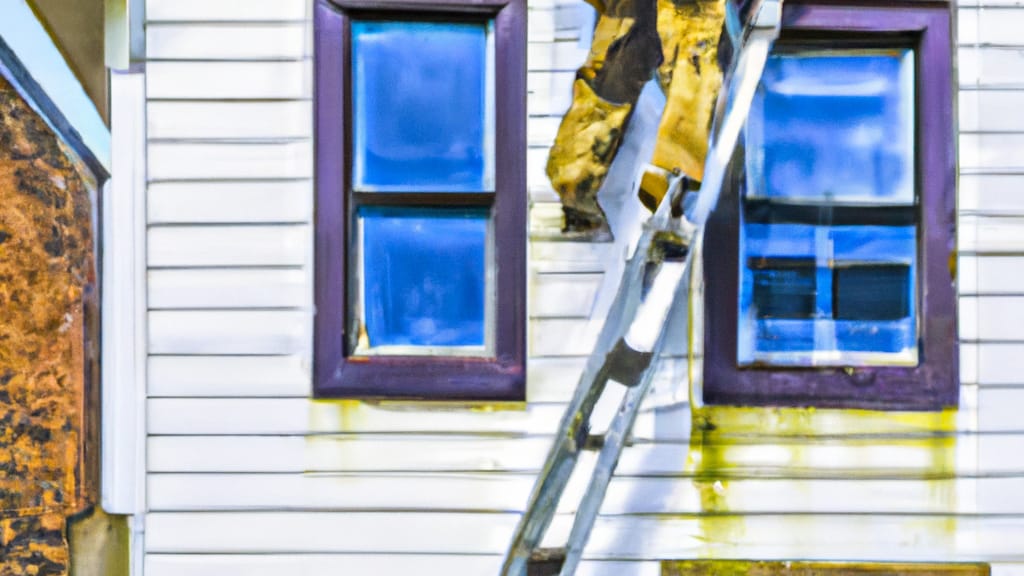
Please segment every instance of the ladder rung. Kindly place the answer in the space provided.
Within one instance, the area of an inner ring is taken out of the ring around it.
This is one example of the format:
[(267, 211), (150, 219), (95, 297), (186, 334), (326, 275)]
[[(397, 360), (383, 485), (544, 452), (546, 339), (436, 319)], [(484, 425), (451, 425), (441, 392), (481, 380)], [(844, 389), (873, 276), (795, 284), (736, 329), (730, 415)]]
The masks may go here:
[(566, 548), (539, 548), (532, 552), (528, 563), (527, 576), (556, 576), (560, 573), (566, 557)]

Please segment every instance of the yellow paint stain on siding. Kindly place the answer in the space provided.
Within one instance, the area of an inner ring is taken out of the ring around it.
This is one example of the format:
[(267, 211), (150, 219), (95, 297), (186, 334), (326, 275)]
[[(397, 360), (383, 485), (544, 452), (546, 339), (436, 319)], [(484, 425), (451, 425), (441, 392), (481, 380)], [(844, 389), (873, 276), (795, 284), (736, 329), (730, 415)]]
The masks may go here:
[(661, 572), (662, 576), (819, 576), (833, 575), (838, 576), (871, 575), (883, 576), (908, 574), (918, 576), (990, 576), (990, 567), (986, 564), (936, 564), (880, 563), (773, 562), (736, 561), (730, 560), (708, 561), (664, 561)]
[[(720, 558), (730, 544), (745, 544), (744, 511), (729, 501), (729, 479), (742, 478), (791, 479), (792, 498), (785, 498), (789, 502), (801, 502), (801, 480), (822, 478), (839, 479), (863, 478), (867, 480), (897, 474), (921, 488), (912, 492), (922, 508), (950, 511), (939, 523), (933, 518), (922, 519), (918, 524), (911, 520), (906, 524), (930, 542), (954, 544), (957, 528), (958, 495), (954, 484), (944, 481), (956, 476), (957, 436), (947, 433), (954, 430), (955, 413), (889, 413), (854, 410), (724, 407), (694, 408), (694, 424), (685, 468), (701, 497), (700, 538), (707, 544), (698, 551), (697, 558)], [(779, 531), (797, 538), (815, 538), (818, 516), (780, 514), (777, 520)], [(814, 510), (779, 510), (785, 512), (818, 512)], [(841, 511), (841, 502), (830, 510)], [(841, 450), (852, 446), (861, 450)], [(861, 455), (852, 460), (850, 454)]]

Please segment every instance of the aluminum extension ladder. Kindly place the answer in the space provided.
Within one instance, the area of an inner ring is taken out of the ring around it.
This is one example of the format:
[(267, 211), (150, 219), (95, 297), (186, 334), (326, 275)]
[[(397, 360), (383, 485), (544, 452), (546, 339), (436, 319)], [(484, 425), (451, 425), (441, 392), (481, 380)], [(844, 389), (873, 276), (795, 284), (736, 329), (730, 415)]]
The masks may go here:
[[(527, 508), (518, 525), (503, 564), (501, 576), (526, 576), (529, 562), (549, 526), (582, 451), (598, 446), (600, 452), (586, 491), (580, 503), (565, 549), (556, 551), (565, 556), (560, 575), (574, 575), (623, 448), (657, 368), (670, 310), (677, 299), (689, 297), (686, 279), (695, 250), (689, 249), (702, 240), (704, 225), (718, 201), (725, 175), (772, 47), (780, 32), (783, 0), (753, 0), (747, 23), (743, 23), (734, 2), (727, 2), (726, 28), (735, 49), (718, 98), (702, 185), (695, 201), (685, 214), (673, 216), (672, 202), (679, 199), (681, 178), (676, 178), (655, 213), (645, 224), (635, 250), (625, 268), (620, 286), (595, 346), (564, 415), (554, 441), (530, 497)], [(589, 443), (590, 418), (610, 379), (628, 387), (603, 439)]]

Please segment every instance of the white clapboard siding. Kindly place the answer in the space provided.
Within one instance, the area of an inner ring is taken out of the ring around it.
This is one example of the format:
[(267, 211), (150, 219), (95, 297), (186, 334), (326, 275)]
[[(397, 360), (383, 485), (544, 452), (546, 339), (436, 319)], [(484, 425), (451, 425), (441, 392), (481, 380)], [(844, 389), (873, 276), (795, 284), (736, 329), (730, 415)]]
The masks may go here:
[(149, 472), (226, 473), (346, 473), (350, 472), (373, 473), (402, 471), (407, 472), (492, 472), (509, 471), (532, 472), (538, 470), (550, 445), (550, 437), (511, 438), (482, 436), (389, 434), (378, 435), (362, 433), (349, 436), (325, 436), (305, 438), (301, 436), (151, 436), (148, 441)]
[(570, 318), (539, 318), (530, 320), (530, 332), (529, 352), (532, 357), (585, 356), (592, 350), (596, 342), (600, 326), (592, 323), (588, 319)]
[(963, 174), (960, 179), (959, 197), (960, 209), (967, 212), (997, 214), (1001, 213), (1024, 214), (1024, 195), (1019, 192), (1024, 186), (1024, 174), (979, 175), (971, 174)]
[[(497, 555), (388, 555), (342, 554), (320, 555), (312, 554), (288, 555), (183, 555), (151, 554), (147, 556), (146, 573), (159, 576), (277, 576), (283, 572), (313, 576), (324, 576), (336, 574), (403, 574), (414, 573), (426, 576), (491, 576), (500, 569), (501, 557)], [(577, 576), (661, 576), (661, 566), (658, 561), (623, 561), (587, 560), (582, 562), (576, 572)], [(1024, 576), (1024, 564), (991, 563), (992, 576)]]
[(591, 273), (573, 274), (553, 274), (539, 274), (533, 277), (531, 299), (531, 316), (535, 318), (553, 317), (558, 318), (590, 318), (597, 292), (600, 287), (603, 275)]
[(974, 312), (977, 316), (977, 323), (961, 323), (961, 338), (965, 340), (996, 341), (1024, 341), (1024, 297), (1018, 296), (980, 296), (972, 298), (967, 297), (961, 298), (961, 309), (968, 314)]
[(995, 385), (1011, 385), (1024, 386), (1024, 344), (988, 343), (978, 347), (977, 373), (979, 383)]
[(987, 7), (965, 9), (960, 11), (961, 26), (959, 28), (961, 32), (960, 39), (961, 44), (977, 43), (987, 45), (1016, 46), (1024, 45), (1024, 41), (1019, 34), (1020, 27), (1024, 25), (1024, 16), (1019, 9), (1010, 7), (992, 7), (999, 3), (980, 2)]
[(148, 176), (152, 180), (239, 179), (270, 179), (311, 178), (313, 164), (311, 140), (266, 143), (220, 143), (216, 144), (183, 142), (172, 143), (164, 142), (149, 144)]
[(147, 209), (150, 224), (158, 224), (293, 223), (302, 223), (311, 221), (313, 203), (310, 180), (285, 180), (281, 181), (203, 181), (150, 183)]
[(552, 72), (565, 71), (570, 71), (574, 72), (584, 63), (589, 52), (589, 46), (581, 46), (578, 41), (566, 40), (553, 42), (532, 42), (528, 43), (527, 59), (529, 71), (548, 71)]
[(1024, 294), (1024, 286), (1021, 282), (1020, 276), (1024, 271), (1024, 256), (1005, 256), (965, 256), (960, 259), (958, 274), (959, 281), (958, 286), (961, 295), (991, 294), (1002, 295), (1015, 295)]
[(208, 267), (231, 266), (303, 266), (307, 259), (311, 241), (307, 225), (275, 226), (165, 226), (149, 228), (148, 236), (148, 263), (150, 267)]
[(1020, 60), (1024, 51), (1024, 47), (1015, 46), (1011, 47), (994, 46), (972, 47), (964, 46), (959, 49), (960, 80), (962, 84), (988, 88), (1021, 89), (1024, 85), (1024, 70), (1020, 65)]
[[(967, 169), (990, 171), (998, 171), (1015, 170), (1019, 168), (1020, 160), (1019, 151), (1024, 144), (1024, 134), (1016, 133), (987, 133), (983, 134), (961, 134), (960, 156), (961, 166)], [(1022, 50), (1019, 60), (1024, 61), (1024, 50)]]
[(146, 32), (147, 57), (151, 60), (293, 60), (309, 56), (311, 52), (308, 48), (311, 37), (305, 22), (276, 23), (250, 23), (224, 24), (180, 24), (150, 25)]
[[(528, 404), (425, 405), (412, 402), (311, 401), (313, 149), (310, 0), (148, 0), (149, 321), (147, 574), (167, 576), (266, 576), (279, 573), (493, 575), (601, 325), (594, 308), (606, 299), (608, 263), (626, 257), (623, 244), (550, 241), (560, 233), (560, 206), (545, 173), (547, 152), (570, 100), (575, 70), (586, 56), (592, 8), (577, 0), (529, 1), (527, 177), (532, 209), (530, 224)], [(713, 558), (958, 561), (995, 559), (994, 576), (1024, 576), (1024, 436), (1024, 283), (1024, 160), (1024, 116), (1018, 103), (1024, 84), (1024, 7), (1016, 0), (964, 0), (959, 11), (961, 166), (958, 229), (962, 398), (957, 414), (930, 417), (862, 414), (849, 421), (836, 411), (802, 413), (799, 427), (767, 409), (743, 431), (720, 430), (692, 439), (684, 326), (678, 322), (671, 335), (674, 357), (662, 365), (611, 486), (579, 576), (656, 576), (662, 559)], [(562, 545), (574, 505), (570, 497), (545, 544)], [(597, 434), (615, 407), (614, 402), (598, 406)], [(594, 454), (581, 456), (582, 468), (593, 467)], [(582, 492), (577, 475), (569, 492)]]
[[(307, 351), (309, 323), (305, 312), (288, 310), (238, 311), (154, 311), (149, 313), (148, 332), (149, 350), (151, 354), (243, 354), (293, 354)], [(150, 415), (151, 424), (154, 418)]]
[(151, 270), (148, 275), (148, 302), (151, 309), (253, 308), (297, 308), (305, 306), (308, 300), (307, 275), (303, 269), (227, 269), (205, 268), (201, 269), (175, 269)]
[[(722, 459), (712, 468), (696, 469), (693, 460), (702, 450), (686, 443), (642, 442), (626, 448), (616, 474), (621, 477), (644, 476), (726, 480), (738, 478), (787, 478), (946, 479), (956, 477), (1024, 477), (1024, 463), (1006, 456), (1024, 448), (1024, 439), (1017, 433), (957, 437), (930, 441), (919, 438), (896, 438), (803, 440), (799, 439), (746, 442), (708, 443), (707, 448)], [(257, 473), (508, 472), (527, 473), (539, 471), (551, 440), (550, 436), (522, 437), (495, 437), (486, 435), (354, 433), (345, 435), (299, 436), (152, 436), (148, 442), (149, 471), (171, 473)], [(594, 455), (585, 452), (584, 463)]]
[(308, 0), (147, 0), (146, 5), (146, 19), (151, 22), (171, 21), (190, 21), (194, 22), (211, 21), (236, 21), (241, 22), (302, 20), (308, 18)]
[(623, 247), (610, 243), (560, 242), (532, 241), (530, 247), (530, 267), (534, 270), (541, 272), (586, 272), (603, 273), (609, 258), (625, 257), (626, 251)]
[[(561, 405), (534, 404), (527, 407), (459, 408), (425, 410), (414, 402), (378, 406), (355, 402), (312, 402), (302, 399), (173, 398), (175, 399), (150, 399), (148, 425), (150, 434), (285, 434), (391, 432), (464, 432), (526, 434), (550, 434), (556, 428), (563, 409)], [(249, 312), (254, 320), (279, 314), (283, 319), (296, 316), (289, 312)], [(239, 328), (224, 328), (223, 331), (240, 332), (250, 326)], [(223, 323), (233, 320), (223, 313)], [(259, 338), (254, 336), (240, 337), (250, 339)], [(166, 314), (154, 312), (150, 316)]]
[(1001, 217), (989, 216), (961, 216), (958, 240), (961, 252), (968, 253), (976, 252), (991, 253), (1024, 253), (1024, 217), (1012, 216)]
[(528, 109), (532, 115), (552, 115), (561, 116), (569, 107), (572, 97), (572, 85), (575, 78), (575, 70), (571, 71), (543, 72), (530, 72), (527, 77), (528, 91)]
[(528, 119), (528, 146), (535, 147), (550, 147), (554, 141), (558, 128), (561, 123), (561, 117), (557, 116), (533, 116)]
[(527, 149), (526, 160), (527, 158), (527, 181), (531, 189), (544, 190), (550, 186), (546, 173), (546, 166), (548, 157), (549, 147), (544, 145), (543, 147), (531, 147)]
[(1024, 131), (1024, 115), (1019, 113), (1018, 107), (1020, 95), (1013, 91), (985, 90), (965, 91), (960, 95), (960, 132), (1007, 132)]
[(312, 137), (312, 102), (308, 100), (293, 101), (247, 102), (169, 101), (151, 102), (148, 107), (147, 126), (147, 136), (151, 139), (200, 139), (223, 140), (259, 139), (264, 140), (306, 138)]
[[(145, 574), (152, 576), (279, 576), (283, 574), (301, 574), (305, 576), (327, 576), (341, 574), (368, 575), (415, 574), (423, 576), (492, 576), (499, 572), (502, 559), (499, 555), (468, 555), (410, 554), (392, 555), (346, 554), (258, 555), (190, 555), (148, 554)], [(576, 576), (661, 576), (660, 564), (655, 561), (608, 561), (595, 560), (582, 562)], [(1018, 572), (999, 571), (994, 568), (993, 576), (1021, 576)]]
[(147, 63), (147, 96), (152, 99), (223, 100), (243, 100), (312, 98), (312, 76), (311, 63), (307, 61), (223, 62), (208, 62), (159, 61)]
[[(311, 389), (310, 374), (299, 357), (291, 356), (154, 356), (149, 359), (150, 373), (148, 389), (150, 397), (284, 397), (291, 396), (308, 397)], [(566, 403), (573, 394), (586, 361), (586, 357), (564, 357), (531, 360), (528, 369), (528, 398), (532, 403)], [(679, 402), (685, 402), (687, 389), (679, 384), (685, 381), (687, 368), (685, 359), (667, 359), (659, 365), (654, 381), (654, 400), (669, 397)]]
[(529, 236), (531, 241), (561, 239), (564, 220), (562, 207), (559, 202), (553, 202), (533, 200), (530, 204), (529, 215)]
[[(603, 515), (655, 514), (696, 515), (708, 512), (728, 512), (734, 514), (883, 514), (906, 513), (976, 515), (1024, 515), (1024, 501), (1016, 497), (1024, 488), (1024, 478), (940, 479), (925, 481), (914, 479), (745, 479), (639, 478), (619, 476), (611, 481), (600, 510)], [(152, 474), (147, 485), (148, 504), (151, 511), (250, 511), (276, 509), (319, 511), (420, 511), (443, 510), (480, 512), (497, 511), (523, 512), (535, 479), (532, 474), (400, 474), (325, 475), (271, 474)], [(567, 489), (560, 512), (573, 513), (586, 488), (585, 476), (574, 476)]]
[[(778, 559), (875, 560), (882, 549), (891, 561), (956, 561), (1000, 554), (1003, 560), (1024, 559), (1024, 552), (1007, 553), (1024, 535), (1024, 517), (966, 517), (893, 514), (884, 516), (860, 515), (808, 516), (804, 515), (706, 516), (606, 516), (598, 518), (586, 553), (589, 557), (615, 559), (672, 559), (697, 554), (701, 557)], [(503, 554), (518, 514), (309, 512), (225, 512), (221, 513), (151, 513), (146, 517), (147, 550), (154, 552), (209, 552), (310, 553), (338, 552)], [(553, 522), (545, 542), (564, 540), (573, 517), (559, 514)], [(974, 537), (957, 538), (960, 530)]]
[[(547, 434), (554, 430), (563, 408), (561, 404), (531, 404), (524, 408), (515, 406), (437, 407), (427, 411), (415, 403), (386, 403), (379, 405), (355, 402), (304, 402), (300, 399), (246, 398), (164, 398), (149, 400), (149, 426), (152, 434), (285, 434), (389, 432), (393, 433), (438, 432), (464, 432), (523, 434)], [(960, 409), (949, 422), (960, 432), (1021, 432), (1022, 424), (1014, 412), (1024, 400), (1024, 389), (1013, 387), (982, 387), (964, 395)], [(938, 420), (875, 417), (861, 421), (861, 425), (845, 427), (838, 415), (823, 410), (817, 417), (822, 435), (864, 435), (867, 424), (873, 427), (870, 432), (892, 434), (929, 434), (935, 431)], [(633, 436), (638, 439), (684, 441), (688, 439), (689, 407), (684, 404), (658, 408), (641, 414)], [(235, 318), (231, 312), (210, 313), (198, 312), (193, 314), (239, 324), (276, 319), (282, 323), (296, 316), (291, 312), (248, 312)], [(260, 334), (238, 337), (245, 345), (236, 348), (254, 348), (265, 341), (287, 340), (285, 331), (264, 337)], [(807, 434), (799, 428), (783, 429), (770, 431), (781, 438), (794, 434)], [(233, 334), (249, 328), (256, 333), (255, 325), (220, 329)], [(764, 421), (767, 427), (775, 416), (766, 413)], [(161, 321), (169, 312), (152, 312)], [(973, 412), (979, 410), (983, 417), (976, 423)]]
[(299, 356), (151, 356), (148, 360), (148, 374), (147, 390), (150, 397), (308, 397), (311, 389), (309, 368)]

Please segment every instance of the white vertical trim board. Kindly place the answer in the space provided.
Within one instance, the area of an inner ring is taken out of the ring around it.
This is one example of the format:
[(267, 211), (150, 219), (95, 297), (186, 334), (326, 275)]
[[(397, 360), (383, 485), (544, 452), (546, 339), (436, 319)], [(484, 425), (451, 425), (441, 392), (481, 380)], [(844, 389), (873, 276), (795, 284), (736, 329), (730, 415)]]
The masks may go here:
[(112, 176), (104, 192), (104, 268), (102, 298), (103, 341), (101, 470), (102, 506), (109, 513), (130, 515), (129, 527), (130, 575), (143, 575), (145, 560), (144, 532), (146, 508), (146, 365), (147, 327), (146, 279), (146, 127), (145, 76), (141, 73), (115, 73), (111, 75), (110, 90), (111, 94), (114, 162)]
[(144, 501), (137, 472), (144, 469), (146, 341), (145, 118), (145, 82), (143, 74), (113, 73), (111, 80), (114, 171), (104, 193), (103, 280), (102, 292), (103, 340), (102, 501), (104, 508), (109, 513), (132, 514), (144, 510)]

